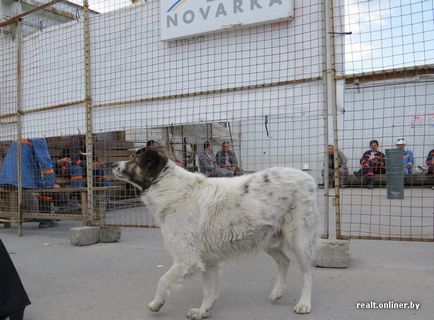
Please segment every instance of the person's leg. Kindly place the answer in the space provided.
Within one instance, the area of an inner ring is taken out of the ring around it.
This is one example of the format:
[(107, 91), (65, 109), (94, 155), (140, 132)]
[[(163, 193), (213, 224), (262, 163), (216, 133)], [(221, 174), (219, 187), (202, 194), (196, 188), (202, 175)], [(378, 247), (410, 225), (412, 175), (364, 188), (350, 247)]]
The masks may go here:
[(232, 177), (234, 176), (234, 172), (225, 168), (220, 168), (222, 169), (218, 172), (220, 173), (219, 176), (222, 177)]
[(23, 209), (25, 212), (29, 212), (34, 213), (39, 212), (39, 207), (38, 198), (34, 193), (30, 192), (23, 192)]
[(334, 180), (334, 169), (330, 168), (328, 168), (329, 182), (329, 187), (334, 188), (335, 185)]
[[(53, 195), (50, 193), (43, 193), (38, 196), (39, 202), (39, 212), (42, 213), (51, 213), (51, 206), (53, 202)], [(44, 228), (53, 227), (57, 226), (57, 221), (53, 219), (40, 219), (39, 228)]]
[(365, 167), (363, 168), (362, 169), (362, 174), (364, 178), (364, 183), (367, 189), (373, 189), (373, 174), (374, 176), (373, 168), (371, 167)]

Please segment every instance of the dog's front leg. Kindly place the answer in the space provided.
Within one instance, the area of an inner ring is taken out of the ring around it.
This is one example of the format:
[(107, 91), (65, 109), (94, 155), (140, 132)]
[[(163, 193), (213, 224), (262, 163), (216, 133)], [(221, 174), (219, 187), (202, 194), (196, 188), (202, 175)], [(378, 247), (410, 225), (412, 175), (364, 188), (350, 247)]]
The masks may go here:
[(194, 320), (199, 320), (207, 318), (209, 316), (208, 312), (213, 306), (215, 302), (218, 298), (218, 273), (219, 265), (207, 265), (206, 270), (202, 272), (203, 294), (203, 299), (202, 304), (200, 308), (194, 308), (190, 310), (187, 314), (187, 318)]
[(156, 293), (154, 298), (151, 303), (148, 304), (148, 309), (153, 312), (158, 312), (164, 304), (165, 300), (171, 289), (179, 283), (188, 275), (192, 268), (192, 266), (184, 263), (175, 261), (171, 267), (160, 279), (158, 283)]

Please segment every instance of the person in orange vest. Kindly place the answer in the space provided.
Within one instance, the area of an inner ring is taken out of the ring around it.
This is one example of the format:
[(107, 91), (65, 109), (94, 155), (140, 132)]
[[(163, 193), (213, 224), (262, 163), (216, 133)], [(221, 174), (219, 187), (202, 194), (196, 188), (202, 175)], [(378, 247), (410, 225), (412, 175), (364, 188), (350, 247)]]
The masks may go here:
[[(70, 162), (69, 158), (63, 158), (56, 161), (52, 160), (49, 153), (47, 141), (43, 138), (37, 138), (33, 139), (23, 139), (21, 143), (21, 165), (22, 189), (53, 188), (55, 184), (55, 168)], [(18, 187), (18, 179), (17, 175), (18, 171), (18, 150), (17, 143), (13, 142), (9, 147), (0, 172), (0, 185), (9, 186), (16, 188)], [(38, 193), (38, 202), (36, 205), (32, 200), (33, 194), (24, 192), (23, 197), (23, 202), (24, 208), (30, 211), (38, 211), (43, 213), (47, 213), (51, 212), (51, 205), (53, 201), (53, 197), (51, 193)], [(42, 219), (39, 224), (39, 228), (52, 227), (57, 225), (56, 220)]]

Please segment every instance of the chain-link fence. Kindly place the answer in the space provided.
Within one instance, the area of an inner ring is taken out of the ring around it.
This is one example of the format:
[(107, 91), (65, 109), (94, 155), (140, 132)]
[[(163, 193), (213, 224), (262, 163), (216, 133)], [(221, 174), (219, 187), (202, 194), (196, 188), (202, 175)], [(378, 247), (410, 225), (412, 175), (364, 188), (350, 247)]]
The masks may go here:
[[(434, 240), (434, 199), (432, 165), (429, 158), (434, 146), (433, 98), (434, 94), (434, 26), (432, 18), (433, 1), (402, 1), (394, 2), (350, 0), (342, 3), (342, 10), (335, 11), (344, 13), (344, 18), (336, 21), (345, 21), (341, 31), (352, 33), (345, 35), (345, 46), (344, 75), (338, 78), (342, 89), (337, 106), (339, 147), (348, 159), (349, 176), (345, 180), (340, 199), (341, 220), (340, 231), (342, 236), (351, 238), (415, 240)], [(399, 149), (398, 169), (393, 167), (393, 153)], [(370, 146), (372, 140), (378, 140), (378, 150), (375, 142)]]
[[(294, 1), (292, 14), (279, 21), (241, 28), (228, 28), (212, 33), (161, 41), (162, 12), (171, 12), (170, 23), (194, 23), (193, 19), (222, 16), (237, 12), (260, 13), (261, 7), (286, 5), (286, 1), (228, 1), (195, 3), (199, 7), (192, 9), (192, 2), (178, 1), (166, 9), (167, 1), (111, 1), (92, 1), (75, 4), (66, 1), (54, 3), (44, 9), (3, 24), (1, 30), (1, 148), (4, 160), (1, 176), (14, 175), (15, 182), (1, 181), (2, 208), (0, 216), (8, 221), (36, 219), (82, 219), (93, 225), (157, 226), (152, 216), (140, 203), (138, 190), (113, 178), (110, 168), (112, 163), (127, 158), (143, 148), (155, 147), (164, 150), (172, 159), (189, 171), (204, 171), (199, 160), (204, 151), (215, 156), (216, 174), (241, 175), (272, 166), (289, 166), (305, 170), (315, 178), (320, 186), (319, 201), (324, 220), (324, 235), (335, 236), (335, 214), (337, 237), (424, 240), (434, 240), (432, 175), (428, 175), (427, 154), (434, 146), (432, 67), (434, 28), (426, 12), (433, 9), (431, 1), (386, 6), (378, 1)], [(387, 175), (387, 158), (380, 169), (369, 159), (360, 160), (372, 140), (379, 140), (380, 150), (393, 149), (398, 138), (404, 138), (408, 148), (412, 148), (415, 161), (410, 176)], [(26, 186), (25, 159), (18, 160), (40, 143), (52, 167), (33, 162), (33, 173), (38, 172), (37, 182)], [(328, 160), (327, 144), (339, 149), (333, 161)], [(21, 178), (17, 167), (8, 167), (8, 157), (23, 165)], [(55, 181), (47, 182), (46, 170), (52, 170)], [(341, 151), (347, 160), (342, 162)]]

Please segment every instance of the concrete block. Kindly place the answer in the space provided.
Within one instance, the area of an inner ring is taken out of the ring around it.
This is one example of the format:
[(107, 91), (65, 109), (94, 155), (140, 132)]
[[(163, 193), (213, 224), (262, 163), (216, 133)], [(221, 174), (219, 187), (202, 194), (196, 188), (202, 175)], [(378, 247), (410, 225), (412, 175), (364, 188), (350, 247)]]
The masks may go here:
[(317, 253), (316, 257), (314, 261), (314, 265), (318, 267), (331, 268), (347, 268), (349, 261), (349, 240), (335, 240), (321, 239), (319, 244)]
[(104, 243), (110, 243), (119, 241), (119, 240), (121, 236), (121, 229), (118, 227), (100, 227), (99, 240), (99, 242)]
[(71, 244), (75, 246), (86, 246), (94, 244), (98, 242), (99, 238), (100, 228), (96, 227), (89, 227), (85, 226), (83, 227), (79, 227), (71, 228), (70, 231), (70, 236)]

